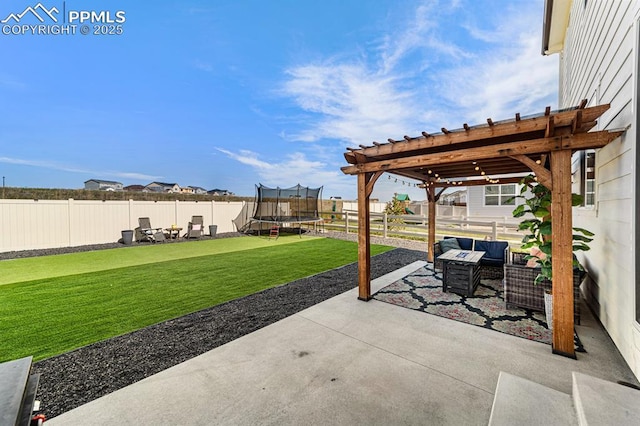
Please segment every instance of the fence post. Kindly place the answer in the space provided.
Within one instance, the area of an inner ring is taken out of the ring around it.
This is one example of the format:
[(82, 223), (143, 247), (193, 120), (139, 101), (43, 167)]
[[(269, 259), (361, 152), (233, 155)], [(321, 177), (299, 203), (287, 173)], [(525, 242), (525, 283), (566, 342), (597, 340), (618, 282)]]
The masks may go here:
[(345, 212), (345, 231), (348, 235), (349, 232), (349, 211)]
[(77, 236), (73, 234), (78, 232), (78, 227), (74, 226), (74, 222), (76, 218), (76, 214), (74, 203), (74, 198), (69, 198), (67, 202), (67, 220), (68, 232), (67, 236), (68, 242), (68, 246), (73, 246), (76, 240)]
[(497, 222), (493, 221), (495, 222), (492, 222), (492, 239), (493, 241), (497, 241), (498, 240), (497, 227)]
[(387, 238), (387, 227), (388, 221), (387, 212), (384, 212), (383, 215), (383, 237), (386, 238)]

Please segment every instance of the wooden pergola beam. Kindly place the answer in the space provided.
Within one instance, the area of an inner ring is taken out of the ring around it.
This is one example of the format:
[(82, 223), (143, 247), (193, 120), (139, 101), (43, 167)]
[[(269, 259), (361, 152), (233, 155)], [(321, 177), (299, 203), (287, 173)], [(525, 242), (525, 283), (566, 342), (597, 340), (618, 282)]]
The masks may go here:
[[(457, 131), (439, 135), (431, 135), (426, 132), (422, 132), (422, 137), (413, 138), (411, 144), (398, 143), (392, 139), (388, 139), (388, 144), (363, 149), (363, 154), (384, 155), (422, 150), (439, 146), (446, 146), (491, 138), (497, 138), (546, 131), (549, 116), (540, 116), (532, 118), (496, 123), (492, 126), (476, 127), (470, 127), (470, 131)], [(582, 120), (583, 126), (593, 122), (609, 108), (609, 103), (588, 108), (582, 110)], [(555, 128), (571, 126), (575, 117), (575, 110), (570, 110), (553, 114)], [(350, 158), (346, 158), (349, 163)]]
[(506, 156), (538, 154), (562, 150), (577, 150), (605, 146), (612, 140), (618, 137), (622, 132), (599, 131), (559, 137), (544, 138), (500, 144), (442, 152), (431, 154), (425, 154), (385, 160), (373, 161), (340, 168), (346, 174), (357, 174), (365, 172), (388, 171), (449, 164), (475, 160), (489, 159)]

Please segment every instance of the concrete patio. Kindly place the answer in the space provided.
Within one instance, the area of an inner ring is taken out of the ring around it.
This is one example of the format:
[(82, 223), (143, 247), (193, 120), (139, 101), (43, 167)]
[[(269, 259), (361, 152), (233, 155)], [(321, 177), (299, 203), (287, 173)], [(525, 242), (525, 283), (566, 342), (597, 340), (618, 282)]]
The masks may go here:
[[(581, 325), (575, 327), (588, 353), (578, 353), (578, 361), (551, 354), (551, 346), (373, 300), (366, 303), (357, 300), (356, 288), (246, 336), (50, 420), (49, 425), (198, 424), (385, 424), (488, 424), (500, 371), (527, 379), (565, 393), (571, 393), (573, 370), (609, 381), (638, 383), (606, 334), (584, 305)], [(425, 263), (418, 262), (371, 282), (373, 292), (406, 275)]]

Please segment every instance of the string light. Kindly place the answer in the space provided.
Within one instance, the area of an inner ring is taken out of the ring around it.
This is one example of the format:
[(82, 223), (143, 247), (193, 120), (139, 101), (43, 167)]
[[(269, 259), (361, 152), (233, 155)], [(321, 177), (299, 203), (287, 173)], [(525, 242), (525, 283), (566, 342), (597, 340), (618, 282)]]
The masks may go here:
[[(400, 180), (400, 182), (403, 186), (414, 187), (418, 187), (418, 184), (410, 182), (404, 181), (405, 180)], [(397, 183), (399, 179), (395, 178), (394, 178), (394, 183)], [(388, 180), (390, 180), (392, 179), (391, 175), (388, 175)]]
[(500, 179), (491, 179), (486, 173), (475, 160), (471, 164), (475, 166), (474, 169), (475, 171), (479, 171), (481, 176), (484, 177), (485, 181), (491, 183), (498, 183)]

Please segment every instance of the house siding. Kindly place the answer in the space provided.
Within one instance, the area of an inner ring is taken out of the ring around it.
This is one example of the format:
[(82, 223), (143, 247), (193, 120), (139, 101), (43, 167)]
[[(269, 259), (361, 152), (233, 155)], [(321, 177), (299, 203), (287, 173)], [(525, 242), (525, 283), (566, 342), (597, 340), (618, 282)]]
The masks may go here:
[[(592, 279), (582, 288), (586, 298), (636, 376), (640, 378), (640, 326), (637, 321), (636, 310), (637, 287), (635, 278), (637, 241), (635, 235), (635, 208), (637, 194), (636, 157), (637, 112), (633, 106), (637, 105), (638, 53), (638, 24), (640, 8), (637, 2), (626, 0), (607, 0), (603, 1), (574, 1), (560, 62), (559, 104), (561, 108), (578, 105), (583, 98), (588, 98), (590, 105), (611, 103), (611, 107), (599, 120), (597, 130), (628, 128), (627, 132), (604, 148), (597, 150), (595, 167), (596, 179), (596, 202), (594, 208), (575, 208), (573, 219), (574, 226), (587, 228), (596, 234), (589, 251), (580, 256)], [(575, 155), (572, 170), (579, 177), (583, 166)]]
[[(485, 191), (484, 186), (470, 186), (468, 189), (468, 199), (467, 203), (468, 215), (471, 217), (506, 217), (510, 218), (513, 217), (513, 211), (518, 204), (522, 204), (522, 200), (516, 199), (516, 205), (501, 206), (493, 205), (485, 205), (484, 195)], [(517, 194), (519, 194), (520, 185), (517, 185), (516, 190)]]

